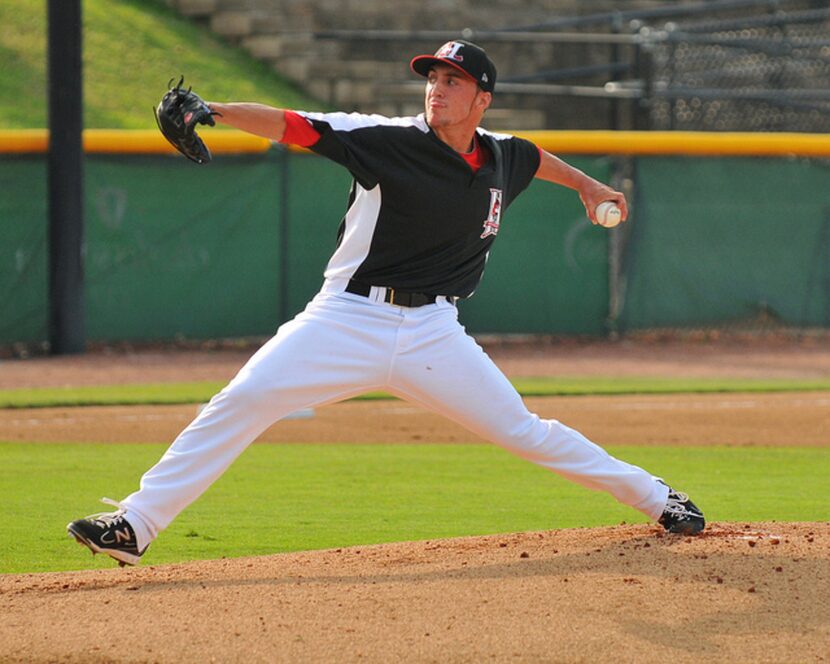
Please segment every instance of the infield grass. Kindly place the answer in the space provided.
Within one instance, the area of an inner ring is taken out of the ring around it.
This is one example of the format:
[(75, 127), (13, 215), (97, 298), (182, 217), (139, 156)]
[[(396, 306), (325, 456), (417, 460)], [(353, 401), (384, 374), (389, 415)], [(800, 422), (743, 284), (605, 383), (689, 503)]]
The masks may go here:
[[(528, 396), (602, 395), (697, 393), (819, 391), (830, 391), (830, 379), (793, 379), (757, 380), (722, 378), (715, 379), (697, 378), (626, 377), (622, 378), (585, 376), (587, 377), (553, 377), (523, 378), (512, 381), (521, 395)], [(63, 407), (101, 405), (150, 405), (196, 403), (206, 402), (225, 385), (221, 382), (191, 382), (185, 383), (143, 384), (0, 390), (0, 408)], [(359, 398), (366, 399), (391, 399), (387, 393), (373, 392)]]
[[(252, 445), (227, 473), (165, 531), (144, 557), (143, 565), (389, 542), (560, 528), (643, 522), (647, 519), (604, 494), (586, 490), (491, 445)], [(99, 555), (94, 558), (65, 534), (65, 524), (76, 517), (112, 509), (96, 501), (102, 496), (120, 499), (137, 488), (139, 476), (161, 456), (166, 445), (0, 443), (4, 468), (0, 480), (0, 572), (34, 572), (113, 567), (113, 562)], [(815, 521), (828, 519), (826, 484), (830, 471), (830, 450), (817, 448), (643, 447), (608, 447), (617, 456), (659, 474), (678, 487), (690, 492), (712, 521)]]

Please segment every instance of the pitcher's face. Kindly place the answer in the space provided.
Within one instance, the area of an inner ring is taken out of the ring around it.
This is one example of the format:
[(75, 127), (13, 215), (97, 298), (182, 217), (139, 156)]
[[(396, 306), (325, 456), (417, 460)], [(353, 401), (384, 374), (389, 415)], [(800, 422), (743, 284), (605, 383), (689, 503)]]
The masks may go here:
[(434, 129), (470, 122), (476, 127), (479, 120), (490, 103), (492, 94), (482, 91), (472, 78), (450, 65), (436, 64), (430, 69), (425, 89), (425, 113), (428, 124)]

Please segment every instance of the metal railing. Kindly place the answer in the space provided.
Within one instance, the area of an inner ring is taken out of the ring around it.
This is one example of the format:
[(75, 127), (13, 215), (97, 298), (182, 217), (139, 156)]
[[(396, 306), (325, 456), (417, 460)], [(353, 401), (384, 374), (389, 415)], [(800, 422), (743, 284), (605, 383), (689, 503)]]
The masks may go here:
[[(317, 38), (366, 43), (422, 43), (432, 45), (460, 37), (494, 47), (507, 44), (519, 46), (531, 44), (583, 46), (586, 51), (586, 64), (502, 75), (497, 86), (498, 95), (516, 95), (528, 100), (519, 106), (544, 108), (551, 98), (605, 100), (608, 105), (605, 127), (615, 129), (685, 129), (741, 131), (744, 119), (748, 128), (761, 117), (761, 129), (776, 131), (830, 131), (830, 7), (814, 9), (806, 0), (718, 0), (705, 2), (609, 12), (562, 18), (532, 25), (494, 29), (468, 28), (460, 32), (437, 30), (330, 30), (314, 33)], [(687, 106), (706, 106), (706, 113), (677, 112), (685, 101)], [(597, 61), (597, 46), (607, 46), (607, 60)], [(417, 86), (390, 82), (389, 89), (404, 90)], [(697, 120), (701, 126), (689, 126), (689, 117)], [(758, 112), (751, 111), (752, 103), (758, 105)]]

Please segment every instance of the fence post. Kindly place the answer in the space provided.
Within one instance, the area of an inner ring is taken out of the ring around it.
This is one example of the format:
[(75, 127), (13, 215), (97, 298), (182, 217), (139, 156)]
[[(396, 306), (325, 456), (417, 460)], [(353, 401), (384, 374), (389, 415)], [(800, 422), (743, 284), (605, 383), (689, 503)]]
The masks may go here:
[(625, 303), (626, 281), (624, 258), (626, 248), (636, 216), (635, 195), (635, 178), (636, 162), (632, 156), (621, 156), (613, 160), (610, 185), (625, 194), (629, 207), (629, 216), (626, 223), (609, 230), (608, 253), (608, 283), (609, 291), (608, 312), (606, 320), (606, 332), (610, 339), (617, 339), (620, 333), (619, 320)]
[(82, 353), (85, 349), (85, 315), (83, 257), (84, 231), (83, 208), (83, 157), (82, 134), (83, 125), (81, 0), (48, 0), (49, 125), (50, 129), (48, 164), (49, 218), (49, 340), (51, 354)]

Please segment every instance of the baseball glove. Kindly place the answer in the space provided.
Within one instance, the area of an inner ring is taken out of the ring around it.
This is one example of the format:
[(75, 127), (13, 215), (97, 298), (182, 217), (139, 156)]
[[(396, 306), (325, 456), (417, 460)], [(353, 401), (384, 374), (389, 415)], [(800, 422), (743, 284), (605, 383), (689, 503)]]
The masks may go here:
[(194, 130), (197, 123), (214, 126), (213, 113), (204, 101), (190, 88), (183, 89), (183, 75), (175, 87), (171, 87), (174, 78), (168, 84), (169, 89), (154, 112), (159, 129), (172, 146), (189, 159), (201, 165), (211, 160), (211, 152)]

